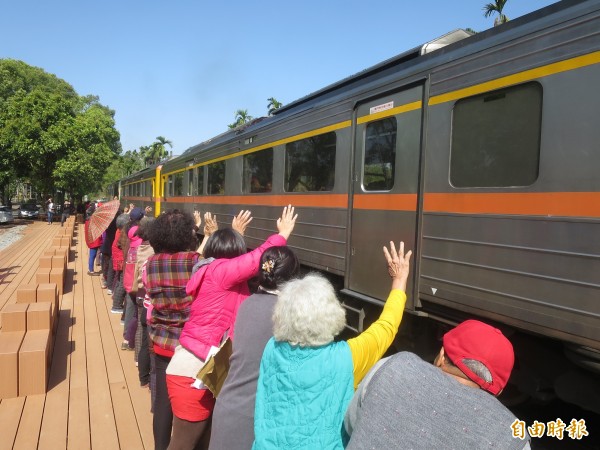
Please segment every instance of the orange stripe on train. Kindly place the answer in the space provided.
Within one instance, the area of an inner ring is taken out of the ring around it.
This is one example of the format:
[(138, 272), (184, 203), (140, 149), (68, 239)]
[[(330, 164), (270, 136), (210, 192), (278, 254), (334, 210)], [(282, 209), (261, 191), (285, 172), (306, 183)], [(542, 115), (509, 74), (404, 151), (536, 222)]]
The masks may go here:
[(600, 217), (600, 192), (546, 192), (542, 193), (429, 193), (424, 196), (424, 212), (445, 212), (465, 214), (487, 214), (520, 215), (558, 216), (575, 217)]
[[(426, 193), (424, 197), (424, 212), (442, 212), (464, 214), (534, 215), (539, 216), (588, 217), (600, 218), (600, 192), (544, 192), (542, 193)], [(289, 204), (300, 207), (333, 208), (347, 208), (348, 199), (346, 194), (291, 194), (285, 195), (202, 196), (198, 197), (172, 197), (162, 203), (167, 207), (169, 202), (200, 204), (220, 204), (282, 206)], [(417, 205), (417, 194), (400, 194), (370, 193), (353, 195), (353, 209), (367, 210), (416, 211)]]

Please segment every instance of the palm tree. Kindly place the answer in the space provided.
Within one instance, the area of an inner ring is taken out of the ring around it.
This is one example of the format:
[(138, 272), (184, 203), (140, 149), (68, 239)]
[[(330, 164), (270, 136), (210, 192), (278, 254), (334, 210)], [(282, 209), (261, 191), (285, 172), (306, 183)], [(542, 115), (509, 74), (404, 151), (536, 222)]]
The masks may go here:
[(276, 100), (274, 97), (271, 97), (267, 99), (269, 103), (268, 104), (268, 115), (271, 116), (273, 115), (275, 111), (279, 109), (282, 105), (282, 103)]
[(508, 0), (494, 0), (494, 3), (490, 3), (486, 4), (483, 8), (484, 12), (484, 17), (489, 17), (496, 13), (499, 15), (494, 20), (494, 26), (496, 26), (505, 23), (509, 20), (506, 15), (503, 14), (503, 9), (505, 5)]
[(168, 145), (171, 149), (172, 147), (172, 141), (169, 140), (162, 136), (158, 136), (157, 138), (156, 136), (156, 142), (152, 144), (156, 146), (160, 149), (161, 156), (160, 160), (168, 156), (169, 152), (166, 150), (165, 146)]
[(233, 129), (250, 121), (254, 118), (248, 114), (248, 110), (246, 110), (238, 109), (235, 114), (235, 122), (227, 126), (231, 129)]

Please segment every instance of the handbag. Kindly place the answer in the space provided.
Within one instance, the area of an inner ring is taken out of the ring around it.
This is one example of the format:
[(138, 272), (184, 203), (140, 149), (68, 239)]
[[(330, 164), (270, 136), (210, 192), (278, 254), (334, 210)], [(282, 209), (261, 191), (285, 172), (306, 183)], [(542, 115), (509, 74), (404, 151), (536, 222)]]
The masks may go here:
[(131, 294), (137, 292), (137, 281), (139, 273), (139, 268), (137, 264), (137, 247), (130, 248), (128, 250), (127, 257), (124, 264), (123, 275), (123, 285), (126, 292)]
[(196, 376), (196, 378), (201, 380), (204, 384), (213, 394), (216, 399), (228, 374), (230, 357), (232, 353), (232, 341), (228, 336), (214, 355), (208, 357), (205, 363)]

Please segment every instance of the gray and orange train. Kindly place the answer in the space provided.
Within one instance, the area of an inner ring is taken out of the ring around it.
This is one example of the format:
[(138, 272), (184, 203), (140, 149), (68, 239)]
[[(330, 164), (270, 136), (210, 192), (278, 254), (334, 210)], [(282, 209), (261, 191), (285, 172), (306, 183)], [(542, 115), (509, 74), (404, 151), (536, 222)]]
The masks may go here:
[(282, 205), (293, 204), (301, 216), (290, 242), (304, 266), (326, 272), (338, 280), (347, 304), (357, 309), (384, 301), (388, 288), (381, 248), (391, 240), (403, 240), (415, 253), (406, 311), (451, 323), (468, 316), (493, 321), (509, 329), (552, 338), (569, 349), (570, 359), (598, 371), (600, 350), (600, 82), (600, 1), (564, 1), (473, 36), (460, 29), (402, 54), (287, 105), (271, 117), (259, 119), (193, 147), (180, 156), (119, 181), (123, 200), (153, 205), (157, 214), (166, 208), (211, 210), (223, 224), (241, 209), (250, 209), (255, 217), (247, 234), (248, 246), (253, 247), (274, 230)]

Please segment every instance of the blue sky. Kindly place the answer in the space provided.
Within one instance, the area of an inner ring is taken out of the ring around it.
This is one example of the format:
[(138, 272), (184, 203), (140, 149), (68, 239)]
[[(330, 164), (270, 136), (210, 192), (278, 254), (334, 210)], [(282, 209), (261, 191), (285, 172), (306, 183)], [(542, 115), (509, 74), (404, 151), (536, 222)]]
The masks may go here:
[[(183, 0), (103, 0), (99, 1), (63, 0), (52, 2), (44, 0), (3, 0), (1, 8), (3, 18), (0, 30), (0, 58), (18, 59), (56, 75), (71, 84), (80, 95), (99, 95), (101, 103), (116, 111), (115, 117), (124, 151), (152, 143), (159, 134), (173, 141), (173, 154), (180, 154), (188, 148), (227, 130), (237, 109), (246, 109), (254, 117), (266, 115), (269, 96), (285, 104), (455, 29), (468, 27), (481, 31), (493, 26), (493, 18), (483, 18), (482, 8), (488, 0), (464, 0), (453, 2), (437, 0), (385, 0), (370, 2), (348, 0), (258, 1), (254, 2)], [(553, 3), (545, 0), (508, 0), (504, 12), (510, 18), (515, 18)]]

